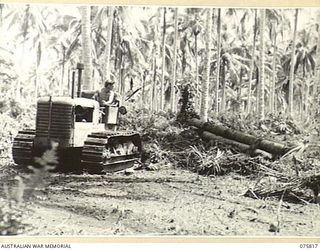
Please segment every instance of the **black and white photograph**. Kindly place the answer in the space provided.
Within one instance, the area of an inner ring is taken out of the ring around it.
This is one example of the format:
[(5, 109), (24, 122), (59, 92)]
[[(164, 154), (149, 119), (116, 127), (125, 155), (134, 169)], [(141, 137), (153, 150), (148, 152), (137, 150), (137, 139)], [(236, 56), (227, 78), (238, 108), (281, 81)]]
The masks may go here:
[(320, 7), (279, 8), (261, 7), (223, 7), (80, 4), (1, 3), (0, 11), (0, 236), (83, 236), (135, 236), (139, 237), (200, 236), (225, 238), (230, 237), (320, 237)]

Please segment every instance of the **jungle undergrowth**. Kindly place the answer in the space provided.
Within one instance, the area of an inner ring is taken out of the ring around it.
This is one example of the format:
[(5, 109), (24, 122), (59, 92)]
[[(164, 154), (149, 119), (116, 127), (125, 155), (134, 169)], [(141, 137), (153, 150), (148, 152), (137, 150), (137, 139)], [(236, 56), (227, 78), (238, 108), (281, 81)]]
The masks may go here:
[(50, 171), (55, 169), (58, 163), (57, 150), (57, 144), (53, 143), (51, 149), (45, 151), (43, 155), (35, 158), (35, 162), (40, 165), (38, 169), (32, 166), (27, 167), (31, 173), (24, 175), (18, 175), (4, 183), (3, 189), (5, 196), (0, 198), (1, 205), (3, 204), (0, 208), (0, 235), (16, 235), (24, 233), (33, 229), (25, 221), (28, 214), (33, 212), (29, 208), (31, 202), (35, 199), (38, 190), (46, 185), (45, 181), (45, 177), (50, 174)]

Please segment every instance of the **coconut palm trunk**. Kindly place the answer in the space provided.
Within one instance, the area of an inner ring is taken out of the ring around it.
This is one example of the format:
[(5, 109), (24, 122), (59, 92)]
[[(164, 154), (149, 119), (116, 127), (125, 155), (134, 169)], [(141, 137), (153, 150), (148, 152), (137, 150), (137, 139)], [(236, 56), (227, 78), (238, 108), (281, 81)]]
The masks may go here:
[(62, 66), (61, 73), (60, 88), (60, 95), (63, 95), (63, 84), (65, 76), (65, 67), (66, 59), (65, 61), (66, 47), (62, 44), (61, 43), (62, 53)]
[(106, 39), (105, 56), (105, 79), (106, 79), (110, 78), (110, 65), (111, 49), (112, 31), (114, 11), (114, 7), (112, 6), (110, 6), (108, 10), (109, 10), (108, 22)]
[(309, 98), (310, 86), (309, 88), (310, 81), (311, 79), (309, 74), (307, 74), (305, 81), (305, 98), (304, 102), (305, 106), (304, 114), (305, 118), (309, 118)]
[(164, 108), (164, 81), (165, 71), (166, 63), (165, 65), (166, 53), (166, 49), (165, 51), (166, 46), (165, 42), (166, 38), (166, 7), (164, 7), (163, 12), (163, 24), (162, 41), (162, 71), (161, 75), (160, 92), (160, 110), (162, 111)]
[(141, 102), (141, 107), (142, 111), (144, 109), (146, 105), (145, 100), (145, 92), (146, 78), (148, 74), (147, 70), (146, 69), (143, 73), (142, 80), (142, 87)]
[(273, 44), (273, 49), (272, 68), (272, 75), (270, 93), (270, 112), (273, 113), (275, 112), (275, 85), (277, 72), (276, 69), (277, 52), (276, 35), (276, 30), (275, 23), (273, 23), (273, 32), (272, 36)]
[(292, 44), (291, 61), (290, 69), (289, 82), (289, 93), (288, 108), (289, 114), (292, 118), (293, 116), (293, 93), (294, 77), (295, 59), (295, 54), (297, 37), (297, 33), (298, 17), (299, 10), (297, 9), (295, 10), (294, 27), (293, 40)]
[(241, 112), (242, 110), (241, 111), (242, 105), (242, 90), (243, 78), (244, 70), (242, 66), (240, 69), (239, 84), (239, 86), (237, 94), (237, 103), (238, 107), (237, 105), (238, 110), (236, 110)]
[(278, 104), (279, 100), (278, 102), (279, 96), (278, 94), (275, 90), (275, 95), (274, 108), (274, 112), (277, 113), (278, 111)]
[[(199, 68), (198, 53), (198, 35), (199, 34), (195, 35), (195, 70), (196, 86), (196, 96), (197, 100), (196, 102), (200, 107), (201, 94), (200, 96), (199, 85), (199, 75), (198, 77), (199, 72)], [(199, 110), (198, 108), (197, 106), (197, 110)]]
[(249, 114), (251, 113), (252, 101), (252, 78), (254, 70), (254, 66), (256, 45), (257, 26), (257, 11), (255, 8), (254, 13), (255, 13), (253, 31), (253, 42), (252, 46), (251, 55), (252, 57), (250, 61), (249, 74), (248, 79), (249, 77), (248, 92), (248, 96), (247, 113)]
[(200, 34), (201, 28), (200, 30), (199, 19), (199, 15), (200, 14), (196, 13), (195, 18), (196, 23), (195, 24), (193, 27), (194, 42), (194, 46), (195, 64), (195, 73), (194, 71), (195, 77), (195, 88), (196, 92), (195, 107), (197, 111), (200, 111), (200, 107), (201, 95), (199, 83), (199, 68), (198, 49), (198, 35)]
[(220, 109), (221, 107), (221, 112), (224, 112), (226, 107), (226, 70), (225, 61), (223, 58), (221, 61), (222, 66), (221, 64), (220, 68), (221, 66), (221, 102)]
[(120, 100), (122, 103), (124, 95), (125, 91), (124, 81), (123, 77), (124, 79), (124, 68), (121, 66), (119, 69), (119, 84), (120, 90), (119, 88), (120, 96)]
[(157, 58), (159, 57), (160, 53), (160, 47), (158, 43), (159, 38), (158, 34), (159, 34), (160, 12), (158, 9), (157, 14), (157, 21), (155, 27), (154, 26), (155, 32), (153, 50), (153, 75), (152, 88), (151, 99), (152, 107), (152, 111), (157, 111), (158, 103), (159, 99), (157, 97), (156, 99), (157, 93)]
[(221, 10), (219, 7), (218, 11), (217, 24), (217, 59), (216, 74), (215, 93), (215, 102), (214, 109), (216, 113), (217, 115), (219, 111), (219, 92), (220, 74), (220, 69), (221, 57), (220, 59), (221, 51)]
[(173, 47), (174, 45), (173, 52), (173, 69), (171, 86), (170, 97), (170, 101), (171, 111), (174, 112), (176, 111), (176, 100), (175, 93), (176, 75), (177, 56), (177, 49), (178, 31), (178, 8), (175, 8), (174, 13), (174, 21), (175, 19), (174, 26), (174, 42)]
[[(298, 146), (293, 145), (289, 146), (288, 145), (269, 140), (257, 137), (237, 130), (231, 129), (225, 126), (212, 123), (205, 123), (200, 120), (195, 118), (187, 120), (187, 123), (191, 126), (193, 126), (201, 129), (200, 134), (201, 138), (203, 133), (204, 133), (215, 140), (217, 139), (222, 141), (229, 140), (235, 141), (246, 145), (255, 145), (254, 149), (259, 149), (263, 150), (267, 152), (278, 156), (283, 155)], [(249, 149), (250, 151), (250, 146)]]
[(156, 105), (157, 107), (156, 102), (157, 102), (156, 97), (156, 84), (157, 68), (157, 63), (156, 56), (154, 56), (153, 61), (153, 78), (152, 83), (151, 100), (151, 108), (152, 112), (156, 111)]
[(36, 66), (35, 69), (35, 87), (34, 100), (37, 100), (38, 99), (39, 87), (39, 83), (38, 74), (39, 76), (38, 66)]
[(265, 81), (265, 52), (264, 54), (265, 48), (265, 41), (264, 37), (265, 23), (265, 14), (266, 10), (261, 8), (260, 13), (260, 48), (259, 73), (258, 97), (257, 102), (258, 100), (258, 114), (260, 119), (263, 120), (265, 116), (265, 103), (264, 99)]
[(92, 88), (92, 65), (91, 44), (92, 44), (91, 37), (91, 11), (90, 6), (82, 6), (80, 7), (81, 15), (81, 21), (82, 43), (82, 61), (84, 65), (83, 78), (83, 89), (86, 90), (91, 90)]
[(208, 119), (208, 100), (210, 80), (210, 60), (211, 52), (210, 43), (211, 39), (212, 19), (212, 8), (208, 8), (210, 9), (207, 9), (206, 22), (206, 28), (205, 47), (205, 51), (206, 53), (204, 65), (205, 65), (204, 71), (204, 75), (202, 85), (202, 92), (201, 101), (200, 116), (202, 121), (207, 121)]

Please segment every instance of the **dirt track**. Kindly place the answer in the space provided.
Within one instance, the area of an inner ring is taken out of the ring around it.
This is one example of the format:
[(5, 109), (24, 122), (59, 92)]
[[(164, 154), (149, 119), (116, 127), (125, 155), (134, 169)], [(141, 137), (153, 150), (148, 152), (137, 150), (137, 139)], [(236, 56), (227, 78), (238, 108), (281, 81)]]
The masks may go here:
[[(25, 222), (33, 226), (25, 235), (40, 235), (44, 236), (53, 235), (184, 235), (241, 236), (272, 236), (276, 233), (268, 231), (271, 223), (277, 224), (278, 200), (255, 200), (242, 195), (253, 182), (244, 177), (236, 175), (223, 176), (214, 178), (201, 176), (182, 169), (164, 168), (156, 171), (137, 170), (129, 173), (119, 173), (111, 175), (75, 175), (53, 174), (46, 179), (47, 187), (38, 191), (35, 199), (28, 207), (30, 211)], [(281, 218), (280, 231), (277, 235), (284, 236), (320, 236), (320, 206), (315, 204), (304, 205), (283, 202), (280, 213)], [(2, 175), (2, 180), (6, 177)]]

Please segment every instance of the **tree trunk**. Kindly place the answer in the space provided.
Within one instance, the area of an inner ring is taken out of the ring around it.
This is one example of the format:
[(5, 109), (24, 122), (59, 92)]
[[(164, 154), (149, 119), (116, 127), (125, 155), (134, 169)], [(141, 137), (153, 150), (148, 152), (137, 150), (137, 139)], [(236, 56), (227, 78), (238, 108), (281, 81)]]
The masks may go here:
[(241, 108), (242, 106), (242, 97), (241, 99), (242, 93), (242, 89), (243, 77), (243, 73), (244, 71), (242, 67), (241, 67), (240, 71), (239, 82), (239, 86), (237, 94), (237, 106), (238, 110), (236, 111), (242, 112)]
[(215, 103), (214, 110), (215, 108), (215, 113), (218, 114), (219, 110), (219, 92), (220, 74), (220, 67), (221, 57), (220, 59), (221, 51), (221, 10), (219, 7), (218, 11), (217, 24), (217, 56), (216, 75), (215, 94)]
[(164, 78), (165, 74), (165, 70), (166, 64), (165, 66), (166, 52), (166, 46), (165, 42), (166, 38), (166, 7), (164, 7), (163, 10), (163, 24), (162, 41), (162, 67), (160, 91), (160, 110), (162, 111), (164, 108), (164, 83), (165, 79)]
[(91, 11), (90, 6), (82, 6), (80, 7), (81, 15), (81, 21), (82, 43), (82, 61), (84, 65), (83, 78), (83, 90), (92, 90), (92, 63), (91, 46), (92, 42), (91, 35)]
[(199, 75), (198, 77), (199, 71), (198, 53), (198, 35), (195, 35), (195, 68), (196, 92), (196, 107), (197, 105), (196, 109), (199, 110), (201, 110), (197, 107), (200, 107), (201, 97), (201, 93), (199, 89)]
[(253, 30), (253, 41), (251, 53), (252, 57), (250, 63), (249, 74), (248, 79), (249, 77), (248, 92), (248, 96), (247, 113), (250, 114), (251, 112), (252, 102), (251, 98), (252, 99), (252, 78), (254, 70), (254, 66), (256, 45), (257, 24), (257, 11), (256, 9), (254, 10), (255, 16)]
[[(186, 32), (180, 40), (180, 47), (181, 59), (181, 75), (183, 76), (185, 72), (187, 65), (186, 53), (187, 41), (187, 35)], [(185, 44), (183, 45), (181, 45), (181, 44)]]
[(67, 92), (68, 96), (71, 96), (71, 87), (72, 83), (71, 85), (71, 78), (70, 80), (71, 73), (70, 75), (71, 71), (70, 67), (67, 62)]
[(151, 110), (152, 112), (156, 111), (156, 81), (157, 67), (156, 62), (157, 64), (156, 57), (157, 56), (154, 56), (153, 63), (153, 74), (152, 89), (151, 96), (152, 94), (151, 99)]
[(297, 9), (295, 10), (294, 27), (293, 40), (292, 44), (291, 61), (290, 69), (289, 84), (289, 93), (288, 108), (289, 114), (292, 118), (293, 116), (293, 93), (294, 77), (295, 59), (295, 55), (297, 36), (297, 30), (298, 18), (298, 14), (299, 10)]
[(276, 69), (277, 49), (276, 36), (277, 38), (275, 23), (273, 23), (273, 32), (272, 36), (273, 44), (274, 49), (273, 49), (272, 68), (272, 76), (270, 92), (270, 113), (272, 113), (273, 114), (275, 110), (275, 85), (277, 72)]
[(309, 116), (309, 94), (310, 90), (309, 86), (310, 80), (309, 74), (307, 74), (307, 76), (305, 80), (305, 101), (304, 99), (305, 108), (304, 112), (305, 118), (308, 118)]
[(62, 44), (61, 43), (62, 51), (62, 66), (61, 73), (60, 88), (60, 94), (62, 97), (63, 93), (63, 86), (65, 71), (65, 55), (66, 49), (64, 45)]
[(222, 84), (221, 88), (222, 92), (221, 90), (221, 103), (220, 108), (221, 106), (221, 112), (224, 112), (225, 111), (226, 103), (226, 77), (225, 66), (225, 62), (226, 61), (222, 60), (222, 63), (221, 68), (222, 66), (221, 73), (221, 86)]
[[(35, 74), (36, 72), (35, 79), (35, 97), (34, 99), (36, 103), (39, 95), (39, 88), (40, 79), (39, 72), (39, 68), (41, 60), (41, 52), (42, 54), (41, 47), (41, 43), (39, 42), (37, 47), (36, 58), (37, 58), (35, 68)], [(60, 93), (61, 94), (62, 83), (60, 82), (59, 86), (60, 90), (59, 94)]]
[(120, 92), (119, 90), (120, 94), (120, 101), (122, 102), (124, 97), (125, 91), (124, 79), (123, 78), (124, 68), (122, 67), (120, 67), (119, 72), (119, 80)]
[(299, 107), (299, 117), (302, 121), (303, 120), (304, 106), (304, 91), (302, 87), (300, 97), (296, 105)]
[(210, 9), (207, 9), (206, 24), (206, 32), (207, 34), (205, 38), (205, 49), (206, 53), (204, 65), (205, 65), (204, 72), (204, 74), (202, 86), (202, 91), (201, 102), (200, 115), (202, 119), (202, 121), (207, 121), (208, 119), (208, 99), (210, 80), (210, 68), (211, 48), (210, 43), (211, 39), (212, 19), (212, 8), (208, 8)]
[(108, 20), (107, 33), (106, 38), (105, 57), (105, 79), (103, 80), (107, 80), (109, 77), (110, 79), (110, 67), (111, 49), (112, 32), (113, 20), (114, 12), (114, 8), (115, 7), (111, 6), (109, 8), (108, 6), (109, 13)]
[(249, 145), (251, 150), (258, 149), (265, 151), (274, 155), (283, 155), (288, 152), (297, 146), (291, 146), (289, 147), (283, 144), (263, 139), (234, 130), (223, 126), (210, 123), (206, 122), (202, 122), (202, 121), (194, 118), (188, 121), (188, 125), (193, 126), (198, 128), (202, 131), (206, 131), (218, 136), (245, 144)]
[(174, 45), (173, 52), (173, 69), (171, 87), (170, 98), (171, 110), (172, 112), (176, 112), (176, 100), (175, 93), (176, 75), (177, 56), (177, 49), (178, 31), (178, 8), (175, 8), (174, 13), (174, 21), (175, 19), (174, 26), (174, 42), (173, 47)]
[(147, 74), (147, 71), (144, 71), (143, 75), (142, 88), (142, 92), (141, 105), (141, 109), (144, 109), (146, 104), (145, 101), (145, 86)]
[(259, 93), (259, 78), (260, 80), (259, 75), (259, 67), (257, 67), (256, 70), (256, 90), (255, 88), (256, 94), (255, 92), (256, 96), (255, 94), (256, 98), (255, 109), (255, 113), (258, 113), (258, 109), (259, 101), (258, 103)]
[(265, 53), (264, 55), (265, 47), (264, 35), (265, 25), (265, 14), (266, 10), (261, 8), (260, 13), (260, 53), (259, 67), (260, 69), (259, 74), (259, 78), (258, 99), (258, 114), (260, 119), (263, 120), (265, 116), (265, 105), (264, 101), (265, 81)]
[(156, 112), (157, 110), (159, 98), (155, 98), (157, 97), (157, 58), (159, 57), (160, 53), (160, 47), (158, 43), (159, 39), (159, 33), (160, 15), (160, 11), (158, 8), (157, 15), (157, 21), (155, 27), (154, 45), (153, 58), (153, 72), (152, 91), (152, 98), (151, 96), (152, 101), (152, 105), (151, 109)]
[(278, 111), (278, 95), (276, 91), (275, 90), (275, 94), (274, 109), (274, 113), (277, 113)]
[(271, 154), (261, 150), (257, 149), (251, 149), (251, 146), (248, 145), (243, 143), (228, 139), (225, 138), (206, 131), (204, 131), (200, 133), (200, 137), (206, 141), (210, 142), (212, 141), (220, 143), (225, 145), (225, 144), (230, 146), (240, 151), (241, 152), (248, 154), (251, 156), (264, 156), (270, 159), (272, 158), (272, 155)]
[(34, 101), (37, 102), (38, 96), (39, 85), (38, 72), (38, 67), (36, 64), (35, 73), (35, 90)]
[[(15, 100), (19, 102), (21, 101), (21, 85), (22, 81), (21, 77), (18, 77), (17, 82), (15, 96)], [(20, 56), (19, 67), (20, 68), (24, 67), (23, 66), (23, 63), (25, 55), (25, 40), (22, 45), (23, 46), (22, 48), (22, 52)]]

